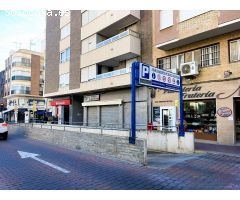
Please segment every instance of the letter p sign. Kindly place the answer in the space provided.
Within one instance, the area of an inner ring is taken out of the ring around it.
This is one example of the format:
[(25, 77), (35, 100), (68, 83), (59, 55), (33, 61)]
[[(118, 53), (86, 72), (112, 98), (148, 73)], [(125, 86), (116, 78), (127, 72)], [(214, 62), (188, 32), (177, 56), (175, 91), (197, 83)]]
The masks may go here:
[(143, 64), (142, 67), (141, 73), (141, 77), (145, 79), (149, 79), (150, 69), (150, 67), (146, 65)]

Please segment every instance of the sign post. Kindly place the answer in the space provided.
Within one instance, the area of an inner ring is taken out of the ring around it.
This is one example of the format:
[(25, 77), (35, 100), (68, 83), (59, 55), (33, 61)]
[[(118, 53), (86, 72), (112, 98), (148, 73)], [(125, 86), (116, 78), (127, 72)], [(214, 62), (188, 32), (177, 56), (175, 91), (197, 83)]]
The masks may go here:
[(131, 77), (131, 134), (129, 138), (129, 143), (131, 144), (135, 144), (136, 134), (136, 70), (138, 66), (138, 64), (139, 63), (135, 62), (133, 64), (132, 62)]
[(154, 88), (175, 91), (179, 92), (180, 100), (179, 105), (180, 103), (180, 125), (179, 136), (184, 136), (184, 123), (183, 102), (182, 77), (178, 75), (171, 72), (167, 71), (151, 66), (150, 65), (138, 62), (133, 62), (132, 64), (131, 89), (131, 96), (132, 94), (131, 103), (131, 134), (129, 138), (129, 143), (131, 144), (135, 144), (136, 132), (136, 85), (143, 85)]
[(179, 136), (180, 136), (184, 137), (185, 133), (184, 132), (184, 112), (183, 97), (183, 93), (182, 82), (182, 78), (180, 75), (180, 87), (179, 96), (180, 104), (179, 102), (180, 108), (180, 123), (179, 130), (180, 128), (179, 132)]

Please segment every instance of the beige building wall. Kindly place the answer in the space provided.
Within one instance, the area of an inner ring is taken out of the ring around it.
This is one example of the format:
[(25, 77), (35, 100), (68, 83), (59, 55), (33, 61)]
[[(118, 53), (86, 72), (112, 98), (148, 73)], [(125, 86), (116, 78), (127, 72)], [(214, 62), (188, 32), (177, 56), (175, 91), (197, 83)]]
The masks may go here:
[[(217, 36), (208, 38), (197, 42), (191, 43), (169, 50), (161, 50), (156, 48), (156, 44), (162, 39), (155, 37), (161, 37), (157, 33), (160, 27), (153, 26), (154, 38), (152, 51), (153, 65), (157, 67), (157, 59), (182, 53), (218, 43), (220, 44), (220, 64), (203, 68), (201, 68), (198, 76), (187, 81), (184, 77), (183, 81), (184, 87), (189, 88), (193, 87), (196, 85), (202, 88), (198, 93), (206, 93), (209, 91), (215, 94), (211, 97), (205, 97), (204, 95), (200, 98), (192, 98), (186, 97), (185, 100), (208, 99), (212, 99), (216, 100), (216, 111), (222, 107), (229, 107), (232, 111), (232, 115), (228, 117), (221, 117), (216, 113), (217, 121), (217, 142), (223, 144), (235, 144), (235, 116), (238, 111), (234, 109), (234, 98), (240, 97), (240, 93), (239, 89), (240, 83), (240, 74), (239, 61), (231, 63), (229, 57), (229, 41), (231, 40), (240, 38), (240, 30), (235, 31)], [(179, 37), (180, 38), (188, 37), (191, 35), (197, 34), (212, 28), (216, 28), (219, 22), (219, 17), (222, 11), (211, 11), (189, 20), (187, 20), (178, 25), (175, 39)], [(153, 103), (153, 106), (178, 106), (179, 109), (179, 94), (177, 93), (167, 92), (163, 90), (157, 90), (155, 98), (152, 99)], [(154, 18), (153, 25), (157, 23), (159, 22), (156, 12), (160, 11), (153, 11)], [(232, 72), (229, 78), (224, 78), (224, 71), (228, 71)], [(194, 94), (193, 90), (185, 93), (188, 94)], [(165, 34), (163, 29), (163, 35)], [(225, 16), (225, 21), (227, 21)], [(229, 20), (233, 18), (232, 16)]]

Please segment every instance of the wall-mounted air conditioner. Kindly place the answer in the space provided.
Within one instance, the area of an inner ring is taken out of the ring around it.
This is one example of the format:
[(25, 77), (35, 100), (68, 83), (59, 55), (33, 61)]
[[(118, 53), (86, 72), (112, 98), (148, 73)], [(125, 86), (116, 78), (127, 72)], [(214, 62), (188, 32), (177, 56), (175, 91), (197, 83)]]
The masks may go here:
[(197, 66), (196, 62), (192, 61), (194, 62), (182, 63), (180, 66), (181, 76), (190, 76), (197, 75), (199, 74), (198, 65)]

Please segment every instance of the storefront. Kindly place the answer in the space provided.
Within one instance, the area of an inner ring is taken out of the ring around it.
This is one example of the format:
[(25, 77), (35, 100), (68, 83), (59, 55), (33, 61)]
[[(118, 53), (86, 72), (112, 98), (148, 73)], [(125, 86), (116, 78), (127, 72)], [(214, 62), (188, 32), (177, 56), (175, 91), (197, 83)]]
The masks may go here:
[[(82, 104), (84, 112), (84, 123), (85, 125), (94, 127), (99, 126), (107, 127), (112, 128), (130, 128), (131, 122), (131, 89), (120, 89), (118, 90), (105, 92), (100, 94), (89, 94), (84, 96), (84, 100)], [(144, 87), (139, 87), (136, 92), (138, 94), (136, 98), (136, 120), (137, 128), (142, 129), (146, 129), (147, 127), (149, 110), (150, 107), (148, 103), (148, 90)]]
[[(184, 85), (183, 89), (184, 103), (184, 114), (187, 127), (186, 126), (187, 131), (194, 131), (196, 139), (215, 141), (224, 144), (234, 144), (240, 141), (240, 79), (235, 80), (228, 80), (220, 82), (211, 82), (198, 84)], [(155, 110), (159, 107), (159, 111), (172, 107), (176, 107), (176, 117), (174, 116), (175, 120), (177, 121), (179, 117), (179, 93), (161, 90), (157, 90), (156, 93), (155, 98), (153, 98), (153, 107)], [(153, 123), (158, 120), (161, 126), (165, 122), (165, 126), (169, 124), (170, 120), (166, 123), (162, 117), (161, 119), (161, 111), (159, 117), (153, 116)], [(165, 115), (165, 120), (167, 119)]]
[(34, 97), (28, 96), (14, 95), (16, 96), (10, 97), (7, 100), (7, 108), (8, 110), (4, 112), (4, 116), (6, 120), (11, 121), (15, 121), (22, 123), (27, 123), (40, 120), (43, 120), (44, 116), (47, 106), (46, 104), (47, 100), (43, 98)]
[(188, 100), (184, 101), (184, 113), (185, 119), (187, 123), (187, 131), (191, 132), (194, 131), (195, 133), (195, 138), (198, 139), (211, 140), (216, 141), (217, 139), (217, 132), (216, 111), (216, 100), (214, 99), (206, 99), (208, 100), (202, 99), (204, 100)]
[(58, 118), (56, 118), (58, 124), (69, 124), (69, 107), (71, 104), (71, 103), (70, 99), (57, 99), (59, 100), (54, 100), (50, 102), (50, 105), (54, 107), (55, 107), (55, 111), (54, 115)]
[(233, 109), (236, 111), (235, 122), (236, 138), (236, 142), (240, 142), (240, 98), (235, 98), (234, 105), (235, 108)]

